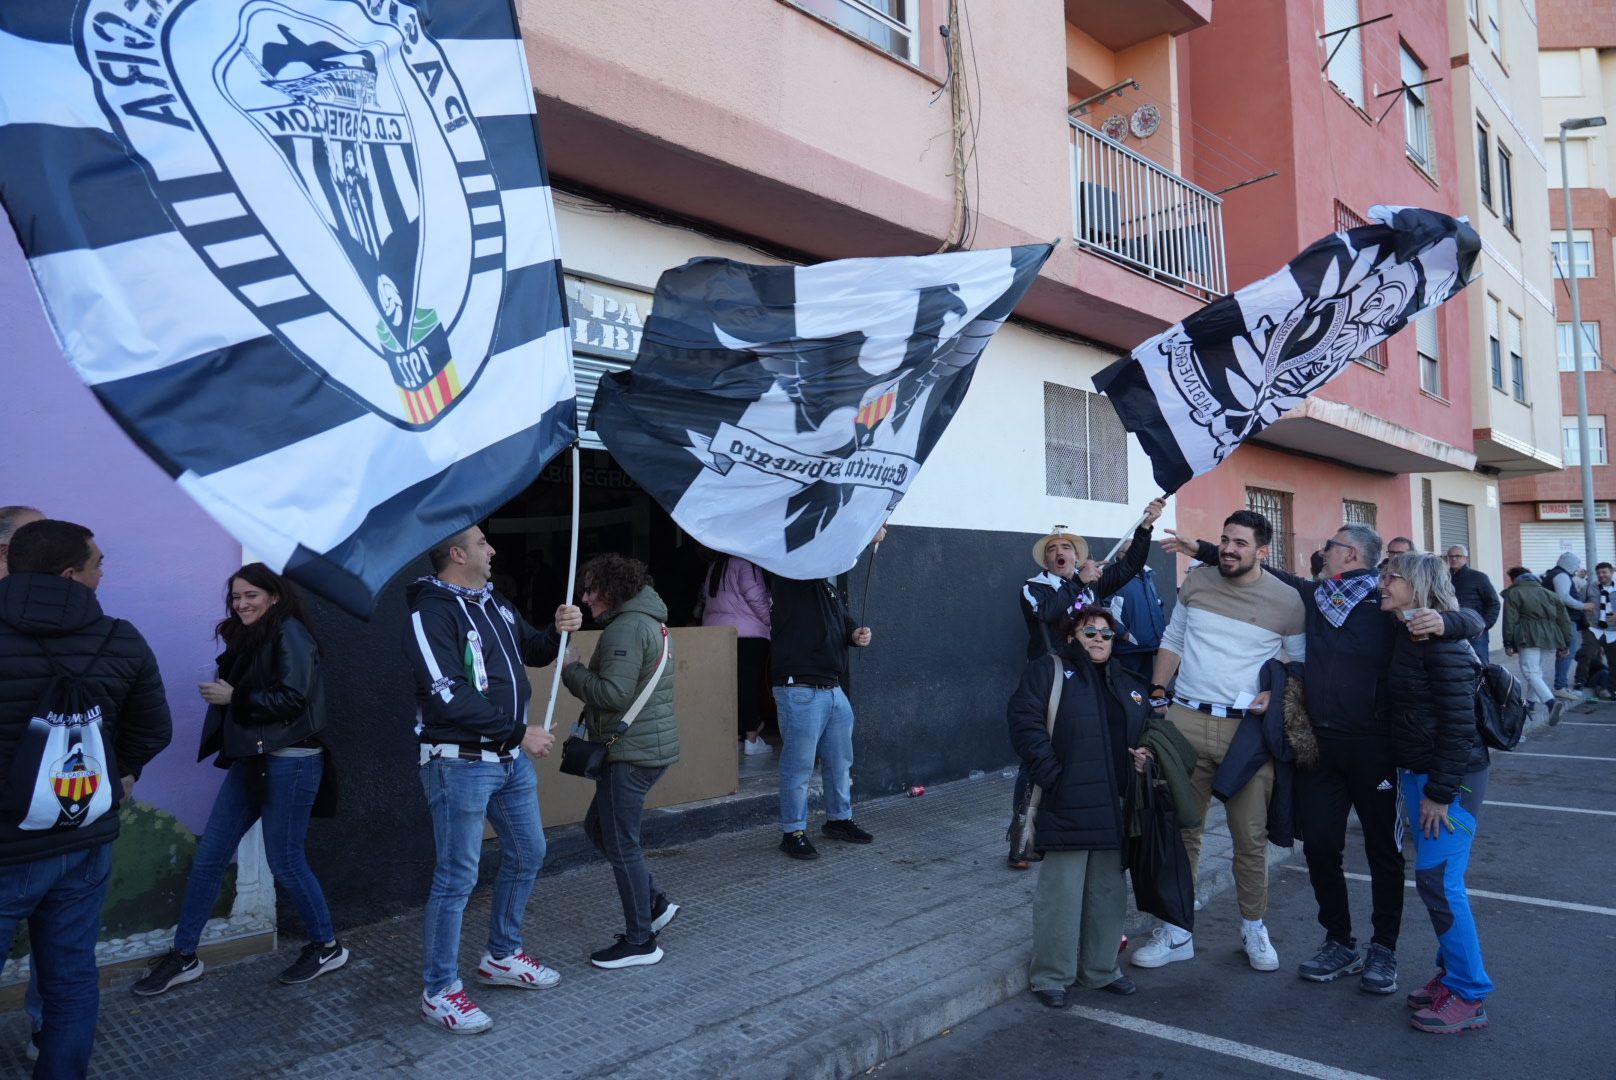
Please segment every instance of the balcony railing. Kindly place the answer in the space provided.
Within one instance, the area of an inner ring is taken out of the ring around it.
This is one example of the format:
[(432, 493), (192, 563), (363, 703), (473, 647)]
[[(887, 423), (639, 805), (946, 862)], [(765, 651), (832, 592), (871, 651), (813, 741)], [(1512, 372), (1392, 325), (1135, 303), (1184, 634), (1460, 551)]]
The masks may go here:
[(1150, 277), (1209, 298), (1225, 294), (1227, 285), (1221, 199), (1082, 123), (1070, 121), (1075, 191), (1074, 239), (1082, 247), (1114, 259)]

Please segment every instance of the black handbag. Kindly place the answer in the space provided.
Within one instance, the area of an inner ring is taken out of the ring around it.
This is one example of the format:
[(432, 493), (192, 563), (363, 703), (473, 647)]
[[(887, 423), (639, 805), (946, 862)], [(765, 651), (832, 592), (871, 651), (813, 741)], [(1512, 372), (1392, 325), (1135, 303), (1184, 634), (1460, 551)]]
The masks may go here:
[(1128, 867), (1133, 884), (1137, 909), (1193, 932), (1195, 892), (1187, 854), (1184, 848), (1176, 811), (1163, 783), (1158, 780), (1155, 760), (1147, 762), (1143, 785), (1143, 825), (1140, 835), (1128, 840)]
[(661, 656), (648, 681), (619, 721), (611, 735), (603, 742), (592, 741), (577, 735), (570, 736), (563, 742), (559, 772), (591, 780), (597, 780), (604, 774), (610, 748), (626, 732), (647, 703), (659, 681), (669, 656), (669, 639), (667, 626), (663, 625), (661, 629), (663, 644)]

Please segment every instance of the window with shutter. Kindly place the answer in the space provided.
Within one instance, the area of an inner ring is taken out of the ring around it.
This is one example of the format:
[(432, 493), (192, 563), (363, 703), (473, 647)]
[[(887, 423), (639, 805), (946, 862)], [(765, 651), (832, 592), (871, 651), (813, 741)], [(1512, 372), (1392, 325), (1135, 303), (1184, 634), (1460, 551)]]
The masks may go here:
[(1510, 362), (1512, 393), (1515, 400), (1524, 403), (1526, 399), (1524, 360), (1522, 353), (1522, 322), (1519, 316), (1511, 312), (1509, 316), (1508, 343)]
[(1419, 359), (1421, 386), (1425, 391), (1436, 396), (1442, 396), (1442, 386), (1438, 327), (1435, 312), (1425, 312), (1414, 320), (1416, 347)]
[(1500, 390), (1504, 389), (1503, 359), (1499, 307), (1498, 299), (1489, 294), (1486, 300), (1486, 327), (1488, 343), (1489, 368), (1492, 386)]
[(1330, 81), (1353, 103), (1362, 108), (1365, 100), (1364, 87), (1362, 30), (1356, 26), (1362, 21), (1359, 0), (1324, 0), (1325, 28), (1324, 47), (1330, 59), (1326, 69)]
[(1470, 505), (1439, 499), (1439, 551), (1444, 553), (1454, 545), (1463, 545), (1468, 552), (1471, 546)]

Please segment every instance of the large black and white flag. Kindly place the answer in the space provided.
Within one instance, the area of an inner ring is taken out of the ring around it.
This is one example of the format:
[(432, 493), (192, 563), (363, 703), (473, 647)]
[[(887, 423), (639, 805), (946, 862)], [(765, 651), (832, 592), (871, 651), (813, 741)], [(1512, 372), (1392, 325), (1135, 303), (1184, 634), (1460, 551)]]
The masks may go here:
[(538, 142), (531, 80), (510, 0), (201, 0), (129, 3), (124, 0), (30, 0), (0, 5), (0, 191), (63, 351), (122, 428), (252, 554), (354, 612), (367, 614), (381, 585), (434, 542), (484, 515), (523, 488), (575, 434), (574, 390), (550, 190)]
[(804, 267), (750, 265), (716, 258), (697, 259), (662, 274), (634, 368), (601, 379), (590, 422), (621, 465), (698, 541), (797, 580), (824, 577), (847, 571), (905, 493), (960, 404), (983, 349), (1034, 279), (1052, 249), (1040, 245), (914, 257), (855, 259)]
[(1244, 441), (1262, 431), (1338, 375), (1354, 359), (1403, 328), (1411, 318), (1448, 300), (1470, 282), (1480, 240), (1467, 221), (1424, 209), (1377, 206), (1370, 209), (1372, 224), (1329, 235), (1308, 247), (1276, 273), (1209, 304), (1106, 368), (1094, 380), (1152, 460), (1155, 480), (1166, 493), (1217, 466)]

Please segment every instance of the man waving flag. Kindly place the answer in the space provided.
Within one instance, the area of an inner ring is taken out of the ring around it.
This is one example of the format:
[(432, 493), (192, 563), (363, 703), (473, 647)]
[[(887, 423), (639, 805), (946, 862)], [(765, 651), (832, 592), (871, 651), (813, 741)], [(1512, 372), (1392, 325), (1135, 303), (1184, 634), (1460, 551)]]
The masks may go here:
[(199, 0), (174, 5), (116, 0), (32, 0), (0, 6), (0, 190), (63, 352), (123, 429), (251, 553), (356, 614), (368, 613), (381, 586), (408, 561), (518, 493), (575, 434), (574, 390), (551, 199), (535, 126), (533, 90), (510, 0), (470, 0), (424, 5), (338, 0)]
[(751, 265), (715, 258), (698, 259), (662, 274), (634, 368), (601, 379), (590, 422), (620, 464), (698, 541), (793, 579), (823, 578), (847, 571), (903, 496), (960, 404), (982, 351), (1032, 282), (1052, 248), (1037, 245), (914, 257), (855, 259), (804, 267)]
[(1443, 303), (1469, 283), (1480, 244), (1468, 222), (1428, 210), (1377, 206), (1370, 209), (1372, 224), (1329, 235), (1307, 248), (1276, 273), (1209, 304), (1106, 368), (1094, 380), (1152, 460), (1155, 480), (1167, 494), (1219, 464), (1238, 446), (1276, 421), (1343, 371), (1348, 363), (1404, 327), (1410, 319)]

